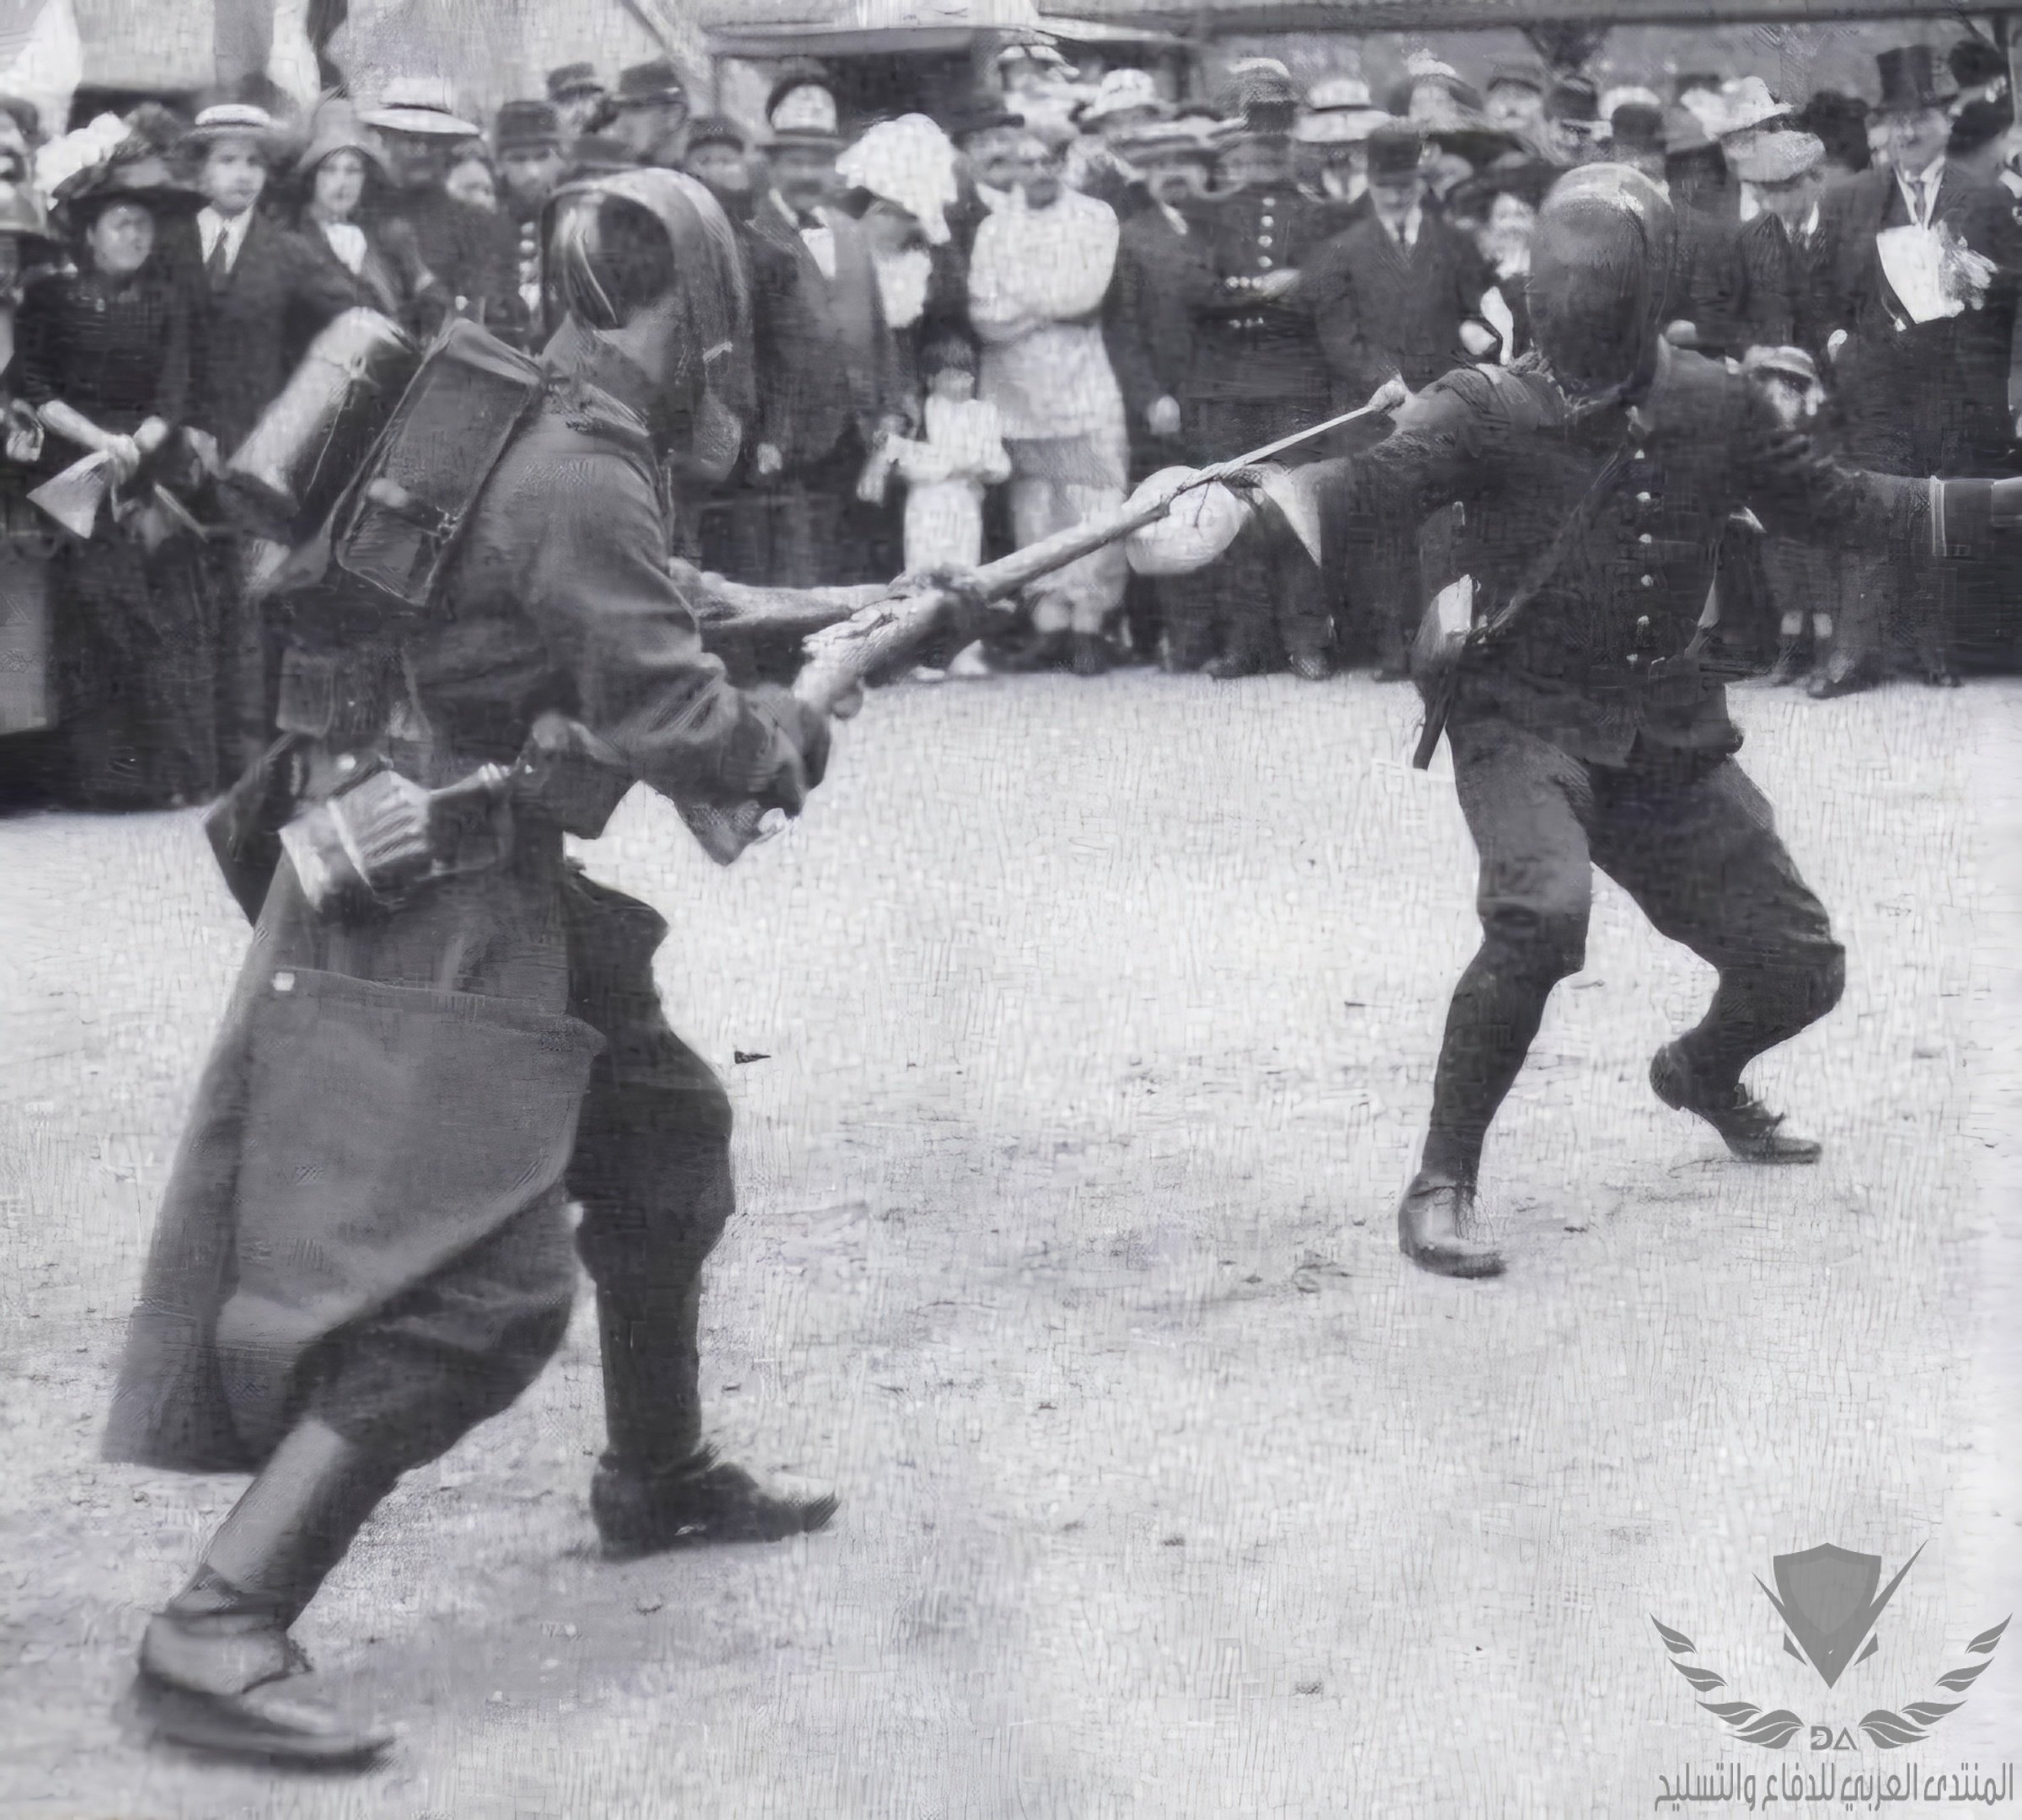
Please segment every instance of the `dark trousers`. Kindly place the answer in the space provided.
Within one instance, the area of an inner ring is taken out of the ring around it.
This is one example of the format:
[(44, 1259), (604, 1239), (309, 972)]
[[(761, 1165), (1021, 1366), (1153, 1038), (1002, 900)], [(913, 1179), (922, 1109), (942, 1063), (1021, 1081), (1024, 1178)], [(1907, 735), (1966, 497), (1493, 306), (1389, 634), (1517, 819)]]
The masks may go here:
[(727, 1096), (709, 1068), (668, 1026), (654, 979), (653, 960), (667, 926), (652, 908), (572, 869), (563, 890), (570, 970), (570, 1011), (602, 1035), (607, 1046), (594, 1063), (565, 1179), (582, 1209), (577, 1249), (596, 1287), (608, 1437), (615, 1459), (648, 1471), (681, 1464), (698, 1449), (702, 1432), (698, 1336), (702, 1271), (735, 1206), (729, 1147), (733, 1117)]
[(1622, 886), (1658, 930), (1714, 965), (1720, 980), (1706, 1017), (1682, 1040), (1695, 1077), (1715, 1088), (1736, 1084), (1748, 1061), (1805, 1028), (1832, 1008), (1843, 988), (1843, 950), (1832, 937), (1827, 917), (1777, 836), (1768, 803), (1732, 759), (1634, 750), (1625, 768), (1590, 765), (1506, 720), (1485, 716), (1456, 721), (1450, 730), (1458, 797), (1481, 859), (1477, 904), (1484, 939), (1454, 993), (1440, 1057), (1425, 1167), (1472, 1178), (1486, 1129), (1521, 1068), (1554, 984), (1582, 966), (1596, 865)]
[(883, 507), (858, 500), (855, 491), (868, 455), (853, 431), (827, 456), (752, 486), (728, 501), (724, 527), (712, 534), (710, 554), (718, 558), (723, 573), (747, 582), (787, 586), (840, 585), (888, 579), (897, 573), (896, 501)]
[[(1169, 655), (1177, 666), (1190, 668), (1216, 653), (1268, 666), (1280, 656), (1323, 656), (1330, 645), (1331, 622), (1324, 581), (1304, 551), (1291, 542), (1247, 531), (1221, 560), (1193, 575), (1170, 578), (1160, 586)], [(1189, 408), (1185, 433), (1188, 448), (1203, 463), (1228, 459), (1304, 426), (1324, 407), (1324, 401), (1294, 399), (1195, 400)]]

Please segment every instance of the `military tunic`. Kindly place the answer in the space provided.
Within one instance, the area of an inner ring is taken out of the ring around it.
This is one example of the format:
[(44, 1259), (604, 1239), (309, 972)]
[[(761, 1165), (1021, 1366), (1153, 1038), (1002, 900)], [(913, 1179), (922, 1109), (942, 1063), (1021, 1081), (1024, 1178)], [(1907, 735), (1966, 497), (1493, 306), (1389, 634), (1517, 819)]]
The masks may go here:
[[(729, 1121), (719, 1089), (660, 1020), (650, 963), (665, 926), (651, 913), (571, 873), (559, 828), (532, 811), (521, 814), (504, 863), (424, 888), (398, 909), (345, 922), (317, 917), (286, 866), (276, 873), (169, 1185), (121, 1371), (106, 1447), (110, 1457), (194, 1471), (256, 1468), (292, 1424), (309, 1414), (403, 1469), (428, 1459), (518, 1394), (561, 1339), (574, 1285), (564, 1192), (606, 1216), (639, 1165), (619, 1146), (583, 1158), (578, 1115), (590, 1090), (588, 1129), (677, 1123), (698, 1154), (691, 1180), (665, 1185), (693, 1202), (692, 1228), (671, 1244), (706, 1250), (727, 1211), (727, 1178), (714, 1180)], [(412, 694), (397, 713), (304, 732), (308, 798), (378, 755), (431, 786), (519, 753), (536, 715), (552, 708), (580, 720), (639, 777), (672, 795), (800, 803), (807, 784), (800, 752), (773, 713), (728, 686), (668, 571), (644, 377), (598, 339), (570, 327), (548, 349), (548, 394), (489, 479), (446, 583), (449, 610), (404, 650)], [(593, 1268), (634, 1268), (635, 1301), (657, 1286), (634, 1236), (585, 1224)], [(678, 1267), (663, 1239), (657, 1277)], [(694, 1424), (674, 1410), (675, 1441)]]

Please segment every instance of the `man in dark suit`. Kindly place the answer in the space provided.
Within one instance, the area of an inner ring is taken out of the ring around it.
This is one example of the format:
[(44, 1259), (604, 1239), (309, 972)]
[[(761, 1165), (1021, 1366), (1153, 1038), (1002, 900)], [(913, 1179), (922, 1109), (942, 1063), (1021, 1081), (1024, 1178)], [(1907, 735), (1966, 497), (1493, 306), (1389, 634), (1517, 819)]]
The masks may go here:
[[(1329, 238), (1326, 210), (1298, 190), (1291, 169), (1290, 104), (1281, 122), (1260, 108), (1220, 156), (1221, 190), (1190, 212), (1214, 284), (1192, 304), (1192, 360), (1182, 403), (1182, 436), (1189, 447), (1210, 460), (1227, 459), (1323, 418), (1329, 393), (1329, 372), (1308, 311), (1291, 297), (1302, 266)], [(1169, 662), (1226, 679), (1255, 674), (1270, 666), (1281, 644), (1297, 675), (1318, 681), (1330, 673), (1329, 602), (1319, 578), (1260, 540), (1213, 572), (1179, 578), (1167, 597)]]
[(870, 580), (876, 522), (859, 492), (870, 457), (909, 420), (896, 340), (885, 320), (868, 242), (859, 224), (830, 202), (841, 138), (833, 96), (818, 84), (793, 81), (775, 92), (770, 112), (772, 186), (753, 208), (752, 231), (790, 259), (791, 281), (758, 292), (755, 331), (759, 347), (759, 420), (750, 472), (766, 498), (767, 546), (751, 579), (790, 586)]
[(1661, 308), (1674, 234), (1672, 204), (1645, 178), (1617, 166), (1571, 173), (1546, 201), (1534, 240), (1529, 291), (1542, 363), (1454, 372), (1400, 410), (1393, 435), (1362, 455), (1306, 466), (1273, 484), (1336, 559), (1368, 517), (1412, 521), (1458, 500), (1466, 511), (1463, 553), (1474, 603), (1426, 683), (1436, 733), (1443, 714), (1462, 808), (1479, 850), (1482, 945), (1457, 987), (1444, 1031), (1423, 1162), (1398, 1212), (1400, 1249), (1423, 1269), (1464, 1277), (1499, 1273), (1503, 1260), (1472, 1232), (1476, 1175), (1487, 1130), (1522, 1067), (1555, 985), (1582, 966), (1596, 865), (1619, 883), (1658, 927), (1719, 970), (1713, 1002), (1697, 1026), (1656, 1052), (1650, 1076), (1659, 1099), (1707, 1122), (1740, 1159), (1759, 1164), (1811, 1164), (1821, 1146), (1792, 1135), (1742, 1084), (1748, 1063), (1829, 1012), (1843, 989), (1845, 953), (1775, 831), (1768, 804), (1732, 760), (1741, 742), (1700, 626), (1719, 527), (1745, 504), (1779, 533), (1827, 543), (1985, 550), (2011, 533), (2020, 481), (1931, 484), (1841, 468), (1786, 426), (1751, 381), (1663, 340)]
[[(313, 335), (356, 300), (343, 271), (317, 258), (300, 239), (259, 210), (276, 138), (273, 120), (259, 108), (227, 104), (203, 110), (183, 145), (206, 201), (195, 218), (195, 244), (182, 249), (195, 298), (191, 421), (213, 441), (220, 461), (237, 449), (284, 386)], [(206, 565), (217, 605), (221, 658), (218, 716), (223, 757), (238, 766), (250, 762), (270, 738), (272, 656), (259, 612), (247, 602), (242, 548), (227, 537), (210, 545)]]
[[(1448, 223), (1429, 203), (1423, 170), (1424, 142), (1416, 128), (1400, 122), (1375, 129), (1368, 144), (1370, 214), (1322, 249), (1308, 262), (1296, 295), (1311, 313), (1334, 380), (1334, 397), (1344, 405), (1369, 396), (1393, 375), (1415, 389), (1429, 383), (1461, 361), (1485, 354), (1496, 340), (1479, 315), (1493, 277), (1474, 241)], [(1398, 527), (1373, 555), (1367, 598), (1379, 679), (1402, 680), (1407, 673), (1406, 653), (1420, 596), (1414, 527)]]
[(360, 123), (377, 131), (394, 173), (398, 190), (387, 211), (409, 227), (425, 267), (441, 281), (456, 313), (477, 321), (511, 341), (523, 339), (529, 324), (521, 293), (517, 233), (508, 219), (451, 197), (444, 186), (451, 154), (458, 144), (479, 136), (475, 124), (459, 116), (450, 85), (432, 78), (397, 78), (389, 82), (380, 105), (359, 115)]
[[(1147, 205), (1121, 222), (1115, 275), (1105, 316), (1105, 340), (1127, 415), (1133, 482), (1171, 463), (1201, 458), (1183, 439), (1183, 404), (1193, 356), (1193, 308), (1215, 288), (1201, 233), (1189, 211), (1197, 208), (1213, 171), (1214, 149), (1198, 122), (1176, 121), (1149, 124), (1123, 141), (1119, 148), (1142, 174)], [(1134, 648), (1146, 655), (1158, 649), (1163, 630), (1165, 584), (1133, 575), (1125, 599)]]
[(1751, 268), (1774, 274), (1789, 305), (1784, 334), (1774, 333), (1778, 324), (1765, 321), (1752, 340), (1752, 346), (1796, 345), (1821, 363), (1832, 325), (1830, 281), (1821, 228), (1821, 199), (1825, 149), (1822, 141), (1807, 131), (1789, 131), (1762, 136), (1736, 158), (1737, 174), (1752, 187), (1760, 211), (1743, 228)]
[[(1820, 228), (1833, 297), (1832, 382), (1846, 458), (1878, 472), (1906, 475), (1995, 474), (2006, 471), (2015, 424), (2015, 288), (2022, 249), (2004, 190), (1955, 169), (1946, 157), (1951, 85), (1928, 46), (1882, 52), (1880, 116), (1891, 146), (1891, 169), (1867, 172), (1826, 192)], [(1825, 698), (1865, 688), (1884, 670), (1891, 620), (1907, 627), (1919, 672), (1934, 686), (1954, 686), (1953, 624), (1961, 601), (1979, 592), (1982, 578), (1906, 558), (1874, 557), (1859, 565), (1842, 602), (1824, 671), (1813, 678), (1812, 693)], [(1960, 242), (1993, 268), (1979, 305), (1920, 320), (1890, 278), (1884, 259), (1914, 254), (1919, 228)]]

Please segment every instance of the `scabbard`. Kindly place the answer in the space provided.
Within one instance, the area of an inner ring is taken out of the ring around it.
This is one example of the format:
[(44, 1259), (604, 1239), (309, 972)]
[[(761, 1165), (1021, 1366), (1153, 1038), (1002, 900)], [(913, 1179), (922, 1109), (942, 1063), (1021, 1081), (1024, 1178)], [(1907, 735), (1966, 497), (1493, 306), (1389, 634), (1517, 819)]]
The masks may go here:
[(1459, 666), (1456, 663), (1445, 671), (1426, 698), (1426, 713), (1422, 730), (1412, 758), (1413, 768), (1421, 771), (1428, 769), (1446, 729), (1458, 692), (1460, 677)]

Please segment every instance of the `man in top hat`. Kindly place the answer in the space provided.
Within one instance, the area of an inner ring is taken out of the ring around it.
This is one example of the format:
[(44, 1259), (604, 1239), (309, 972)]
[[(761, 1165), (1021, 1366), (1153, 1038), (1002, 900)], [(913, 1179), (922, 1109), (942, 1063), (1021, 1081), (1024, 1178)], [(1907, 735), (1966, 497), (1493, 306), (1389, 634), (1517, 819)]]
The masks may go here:
[(360, 123), (378, 132), (398, 186), (389, 212), (410, 228), (424, 265), (441, 281), (456, 313), (471, 318), (512, 339), (522, 333), (527, 320), (520, 288), (517, 232), (503, 216), (479, 209), (449, 195), (445, 186), (452, 154), (459, 145), (480, 136), (477, 124), (460, 115), (451, 85), (432, 77), (400, 77), (389, 81), (378, 106), (360, 112)]
[(547, 97), (558, 115), (560, 139), (564, 145), (572, 145), (575, 140), (600, 129), (610, 114), (608, 94), (593, 65), (586, 62), (567, 64), (548, 72), (546, 79)]
[(843, 144), (834, 95), (820, 82), (794, 77), (778, 84), (768, 101), (770, 186), (753, 206), (752, 229), (789, 257), (792, 276), (778, 293), (757, 299), (754, 330), (759, 346), (759, 417), (749, 470), (766, 503), (768, 533), (753, 579), (789, 586), (869, 580), (877, 521), (858, 493), (869, 459), (908, 420), (899, 346), (885, 318), (868, 239), (860, 224), (833, 204), (836, 156)]
[[(1247, 104), (1243, 126), (1224, 143), (1220, 161), (1221, 189), (1190, 211), (1213, 284), (1190, 299), (1193, 360), (1181, 402), (1185, 444), (1207, 459), (1226, 459), (1324, 416), (1330, 380), (1309, 312), (1290, 296), (1303, 264), (1331, 237), (1329, 211), (1299, 190), (1292, 173), (1291, 131), (1300, 97), (1281, 66), (1260, 59), (1254, 67), (1232, 68), (1230, 87)], [(1168, 663), (1225, 679), (1255, 674), (1272, 666), (1281, 650), (1298, 675), (1317, 681), (1329, 672), (1329, 607), (1318, 576), (1261, 540), (1212, 573), (1184, 577), (1167, 592)]]
[(1356, 78), (1334, 78), (1315, 84), (1294, 127), (1294, 139), (1309, 177), (1309, 188), (1326, 210), (1325, 223), (1335, 233), (1341, 232), (1368, 214), (1368, 146), (1371, 134), (1393, 117), (1373, 104), (1367, 85)]
[[(1312, 314), (1329, 367), (1337, 409), (1371, 395), (1394, 376), (1415, 391), (1459, 363), (1483, 356), (1498, 340), (1480, 317), (1482, 299), (1494, 280), (1476, 244), (1431, 206), (1422, 167), (1426, 141), (1417, 126), (1395, 120), (1376, 130), (1369, 142), (1370, 214), (1318, 251), (1303, 270), (1297, 296)], [(1420, 606), (1415, 527), (1377, 554), (1365, 597), (1379, 680), (1402, 680), (1407, 674), (1407, 648)]]
[(630, 147), (639, 164), (672, 169), (680, 168), (691, 107), (687, 88), (671, 62), (660, 58), (621, 70), (612, 104), (617, 112), (612, 131)]
[[(1893, 169), (1866, 172), (1825, 194), (1820, 232), (1834, 302), (1831, 377), (1848, 458), (1881, 473), (1911, 475), (1988, 474), (2005, 472), (2016, 418), (2014, 286), (2022, 256), (2016, 223), (2002, 186), (1957, 169), (1947, 157), (1955, 88), (1928, 45), (1886, 51), (1877, 59), (1882, 94), (1876, 111)], [(1981, 578), (1886, 555), (1862, 562), (1835, 623), (1833, 642), (1811, 690), (1822, 697), (1862, 688), (1886, 669), (1891, 629), (1908, 631), (1917, 672), (1934, 686), (1955, 685), (1954, 620), (1960, 606), (1978, 597)], [(1950, 270), (1965, 307), (1920, 321), (1889, 277), (1887, 258)], [(1993, 265), (1993, 279), (1982, 289), (1934, 251), (1941, 231)], [(1965, 290), (1982, 289), (1977, 308)]]

